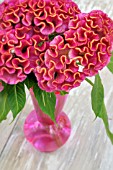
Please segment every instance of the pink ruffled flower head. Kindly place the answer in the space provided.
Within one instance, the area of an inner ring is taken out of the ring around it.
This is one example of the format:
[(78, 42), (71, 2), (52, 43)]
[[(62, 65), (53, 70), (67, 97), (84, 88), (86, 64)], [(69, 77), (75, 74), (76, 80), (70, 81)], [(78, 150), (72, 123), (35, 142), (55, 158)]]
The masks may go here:
[(80, 84), (84, 79), (85, 78), (84, 73), (80, 72), (77, 64), (77, 60), (75, 60), (75, 58), (70, 59), (69, 55), (70, 49), (70, 45), (67, 43), (65, 43), (65, 40), (63, 36), (59, 35), (55, 37), (50, 43), (49, 49), (46, 50), (46, 52), (40, 55), (40, 62), (35, 71), (35, 75), (38, 81), (38, 84), (40, 88), (49, 92), (54, 91), (59, 91), (61, 90), (68, 91), (75, 87), (79, 86)]
[(47, 91), (62, 90), (68, 91), (73, 88), (79, 86), (82, 81), (88, 76), (92, 76), (98, 73), (103, 67), (107, 65), (110, 60), (111, 54), (112, 45), (113, 37), (113, 21), (105, 14), (101, 11), (93, 11), (88, 14), (81, 13), (77, 15), (69, 21), (68, 30), (61, 34), (56, 36), (50, 43), (49, 49), (46, 50), (46, 52), (40, 55), (40, 61), (39, 65), (35, 71), (35, 74), (37, 78), (40, 88)]
[(75, 17), (80, 11), (78, 7), (75, 3), (70, 0), (57, 0), (59, 1), (51, 0), (16, 0), (18, 1), (12, 0), (5, 0), (0, 6), (0, 79), (9, 84), (16, 84), (25, 80), (28, 74), (32, 72), (39, 62), (40, 58), (39, 56), (43, 54), (48, 48), (50, 42), (49, 35), (56, 33), (58, 34), (62, 33), (68, 29), (68, 25), (69, 21)]
[(99, 69), (100, 70), (108, 64), (110, 60), (112, 48), (113, 40), (113, 22), (106, 14), (101, 11), (97, 10), (95, 10), (87, 14), (80, 14), (76, 15), (76, 17), (69, 22), (69, 30), (64, 33), (65, 34), (65, 38), (66, 40), (69, 44), (76, 43), (75, 47), (71, 49), (69, 54), (71, 58), (77, 58), (79, 62), (79, 65), (83, 67), (83, 68), (82, 72), (87, 76), (92, 76), (98, 73)]
[[(0, 38), (1, 36), (0, 43), (0, 79), (9, 84), (18, 84), (16, 83), (21, 82), (26, 78), (26, 74), (29, 74), (32, 70), (31, 66), (30, 68), (30, 63), (28, 59), (28, 47), (31, 46), (30, 42), (26, 41), (28, 40), (23, 40), (19, 41), (15, 35), (14, 32), (14, 30), (11, 30), (7, 32), (3, 31), (0, 32)], [(19, 48), (19, 53), (18, 51)]]

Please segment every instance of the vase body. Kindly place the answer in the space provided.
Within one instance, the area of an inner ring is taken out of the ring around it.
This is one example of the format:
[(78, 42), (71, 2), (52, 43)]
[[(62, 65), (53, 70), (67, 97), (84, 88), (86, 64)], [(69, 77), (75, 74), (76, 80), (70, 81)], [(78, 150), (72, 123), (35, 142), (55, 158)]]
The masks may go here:
[(56, 94), (56, 100), (55, 113), (55, 118), (56, 122), (53, 122), (50, 117), (46, 114), (42, 112), (35, 97), (33, 92), (31, 88), (30, 91), (30, 92), (34, 107), (34, 109), (27, 117), (24, 124), (24, 133), (27, 140), (38, 150), (42, 152), (51, 152), (56, 150), (65, 144), (65, 143), (69, 137), (71, 132), (71, 124), (69, 119), (65, 113), (62, 110), (67, 98), (67, 95), (63, 96), (59, 95), (61, 94)]

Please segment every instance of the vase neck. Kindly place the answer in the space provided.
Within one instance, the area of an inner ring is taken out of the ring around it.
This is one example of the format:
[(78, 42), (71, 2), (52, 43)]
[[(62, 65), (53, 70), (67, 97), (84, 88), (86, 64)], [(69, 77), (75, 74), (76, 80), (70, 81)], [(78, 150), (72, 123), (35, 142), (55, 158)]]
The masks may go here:
[[(50, 117), (41, 110), (37, 100), (35, 97), (34, 93), (31, 87), (30, 92), (31, 98), (34, 106), (35, 112), (36, 110), (37, 117), (40, 122), (45, 122), (43, 123), (49, 122), (51, 124), (53, 122)], [(57, 117), (60, 112), (61, 114), (61, 112), (66, 101), (68, 95), (63, 96), (59, 94), (56, 94), (56, 99), (55, 114), (54, 112), (55, 116), (55, 119)]]

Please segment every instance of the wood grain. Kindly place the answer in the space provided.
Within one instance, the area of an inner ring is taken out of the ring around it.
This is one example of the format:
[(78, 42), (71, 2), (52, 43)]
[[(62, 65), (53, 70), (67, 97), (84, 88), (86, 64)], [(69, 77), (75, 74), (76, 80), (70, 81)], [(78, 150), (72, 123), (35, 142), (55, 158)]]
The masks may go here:
[[(25, 139), (23, 133), (23, 124), (27, 114), (33, 109), (30, 97), (29, 96), (25, 107), (20, 115), (17, 119), (13, 124), (9, 126), (8, 123), (11, 119), (9, 114), (9, 119), (0, 125), (0, 132), (1, 136), (0, 143), (0, 170), (45, 170), (113, 170), (113, 147), (110, 142), (106, 135), (104, 127), (102, 122), (99, 118), (94, 122), (94, 115), (91, 109), (90, 100), (90, 95), (91, 87), (85, 81), (80, 87), (75, 89), (71, 91), (67, 102), (64, 109), (67, 114), (68, 114), (70, 119), (72, 123), (72, 132), (70, 137), (68, 141), (62, 148), (55, 152), (47, 154), (36, 151)], [(110, 127), (113, 131), (113, 75), (105, 68), (101, 73), (101, 74), (105, 89), (105, 100), (109, 116)], [(109, 0), (104, 0), (106, 1), (100, 0), (76, 0), (83, 12), (87, 12), (93, 9), (101, 9), (107, 12), (113, 19), (113, 1)]]

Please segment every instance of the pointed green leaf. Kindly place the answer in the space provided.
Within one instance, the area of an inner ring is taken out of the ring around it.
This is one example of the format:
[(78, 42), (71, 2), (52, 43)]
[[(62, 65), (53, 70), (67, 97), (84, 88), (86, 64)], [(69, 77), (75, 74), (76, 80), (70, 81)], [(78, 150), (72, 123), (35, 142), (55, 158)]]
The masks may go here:
[(52, 120), (55, 121), (55, 114), (54, 116), (55, 111), (56, 99), (56, 97), (54, 93), (48, 93), (45, 91), (41, 90), (38, 86), (39, 85), (35, 85), (33, 88), (34, 93), (39, 105), (41, 109), (45, 114), (49, 115)]
[(26, 100), (26, 95), (24, 87), (24, 83), (19, 83), (15, 85), (8, 85), (9, 90), (8, 91), (8, 98), (9, 106), (13, 114), (13, 118), (15, 118), (17, 115), (23, 108), (25, 104)]
[(113, 133), (110, 131), (109, 126), (108, 117), (106, 108), (104, 102), (103, 103), (101, 109), (101, 110), (98, 116), (102, 119), (106, 130), (106, 132), (108, 136), (112, 143), (113, 145)]
[(112, 74), (113, 72), (113, 52), (111, 58), (110, 62), (107, 66), (107, 67)]
[(24, 82), (28, 89), (29, 89), (35, 85), (33, 84), (36, 84), (37, 83), (34, 78), (35, 77), (29, 76), (28, 76)]
[(91, 94), (92, 104), (92, 108), (96, 116), (97, 117), (101, 118), (103, 121), (106, 131), (107, 134), (113, 145), (113, 134), (110, 130), (109, 127), (108, 117), (106, 109), (104, 102), (104, 89), (102, 84), (101, 79), (99, 75), (96, 75), (95, 78), (95, 82), (93, 86)]
[(95, 80), (91, 94), (92, 104), (92, 108), (95, 113), (96, 117), (97, 117), (99, 113), (100, 113), (104, 98), (104, 89), (102, 84), (101, 79), (99, 75), (99, 74), (95, 76)]
[(0, 122), (6, 119), (8, 114), (10, 110), (8, 103), (7, 97), (8, 97), (6, 88), (6, 86), (2, 92), (0, 92)]

